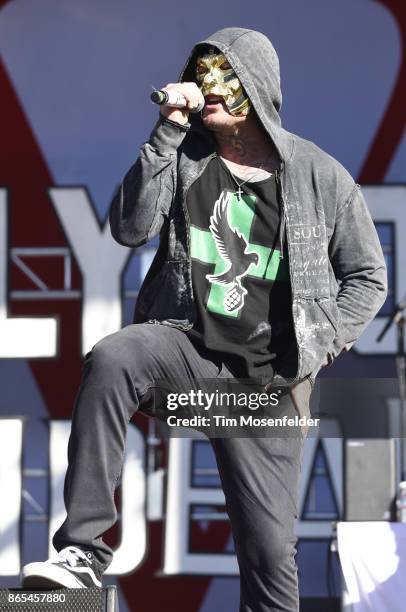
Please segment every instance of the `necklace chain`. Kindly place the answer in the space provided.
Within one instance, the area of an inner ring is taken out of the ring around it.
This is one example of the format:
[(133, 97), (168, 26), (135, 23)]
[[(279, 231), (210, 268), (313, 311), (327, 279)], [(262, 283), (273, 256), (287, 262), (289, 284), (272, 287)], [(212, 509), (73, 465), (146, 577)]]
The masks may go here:
[[(243, 192), (241, 189), (241, 187), (254, 178), (257, 173), (263, 169), (262, 167), (264, 162), (260, 163), (258, 167), (255, 172), (246, 179), (239, 183), (235, 176), (230, 169), (225, 161), (223, 160), (225, 166), (228, 172), (233, 180), (236, 184), (238, 188), (238, 190), (234, 192), (237, 196), (238, 202), (239, 200), (240, 203)], [(269, 173), (270, 175), (273, 173)]]

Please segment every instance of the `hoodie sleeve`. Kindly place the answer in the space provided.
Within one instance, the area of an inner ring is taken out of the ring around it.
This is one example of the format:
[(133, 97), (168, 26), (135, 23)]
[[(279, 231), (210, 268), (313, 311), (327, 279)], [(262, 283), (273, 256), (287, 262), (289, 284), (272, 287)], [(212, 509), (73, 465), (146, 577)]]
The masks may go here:
[(334, 232), (329, 246), (330, 258), (337, 280), (341, 282), (337, 297), (337, 303), (341, 319), (337, 335), (334, 341), (332, 357), (334, 358), (344, 349), (348, 350), (357, 339), (368, 324), (374, 317), (384, 302), (387, 294), (387, 277), (386, 266), (380, 242), (366, 203), (358, 185), (354, 185), (352, 192), (343, 205), (338, 209), (336, 219)]
[(111, 204), (109, 217), (112, 236), (119, 243), (125, 246), (134, 247), (140, 246), (158, 234), (169, 212), (176, 190), (177, 168), (177, 149), (181, 144), (191, 124), (182, 125), (165, 118), (161, 115), (150, 136), (149, 141), (142, 146), (138, 159), (125, 176)]

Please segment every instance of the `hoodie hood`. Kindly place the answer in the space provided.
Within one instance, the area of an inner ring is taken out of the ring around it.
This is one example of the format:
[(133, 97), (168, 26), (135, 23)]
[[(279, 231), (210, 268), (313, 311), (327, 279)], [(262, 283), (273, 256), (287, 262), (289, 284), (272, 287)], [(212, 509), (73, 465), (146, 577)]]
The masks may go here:
[(279, 59), (271, 42), (266, 36), (257, 31), (240, 28), (225, 28), (217, 32), (195, 45), (180, 76), (179, 81), (195, 81), (195, 70), (196, 58), (207, 50), (210, 45), (219, 49), (227, 58), (243, 86), (260, 121), (274, 143), (282, 160), (288, 160), (292, 153), (292, 136), (282, 129), (279, 112), (282, 104), (282, 95), (280, 85)]

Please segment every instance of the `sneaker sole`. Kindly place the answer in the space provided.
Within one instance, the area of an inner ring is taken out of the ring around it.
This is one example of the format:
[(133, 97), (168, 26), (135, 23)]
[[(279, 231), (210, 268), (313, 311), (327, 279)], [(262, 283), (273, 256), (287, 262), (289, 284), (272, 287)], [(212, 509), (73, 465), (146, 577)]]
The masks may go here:
[[(88, 588), (84, 584), (68, 571), (51, 564), (46, 564), (42, 562), (29, 564), (23, 569), (22, 578), (22, 584), (23, 588), (39, 589), (40, 588)], [(95, 584), (94, 586), (99, 586)]]

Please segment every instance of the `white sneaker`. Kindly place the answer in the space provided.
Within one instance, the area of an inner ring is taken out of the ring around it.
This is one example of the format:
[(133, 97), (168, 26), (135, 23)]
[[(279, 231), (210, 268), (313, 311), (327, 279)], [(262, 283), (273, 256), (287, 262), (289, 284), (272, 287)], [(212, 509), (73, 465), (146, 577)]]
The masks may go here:
[(71, 588), (78, 588), (101, 587), (101, 577), (98, 573), (94, 560), (94, 555), (90, 552), (85, 552), (74, 546), (70, 546), (61, 550), (56, 557), (43, 562), (35, 562), (24, 566), (21, 576), (22, 580), (22, 587), (31, 589), (50, 588), (58, 588), (62, 587)]

